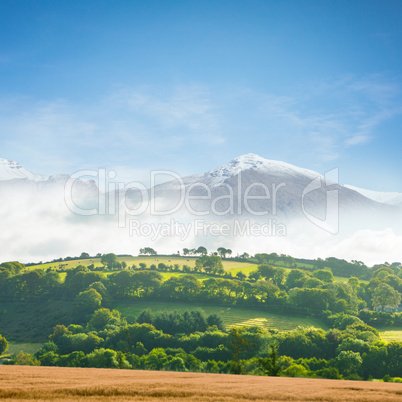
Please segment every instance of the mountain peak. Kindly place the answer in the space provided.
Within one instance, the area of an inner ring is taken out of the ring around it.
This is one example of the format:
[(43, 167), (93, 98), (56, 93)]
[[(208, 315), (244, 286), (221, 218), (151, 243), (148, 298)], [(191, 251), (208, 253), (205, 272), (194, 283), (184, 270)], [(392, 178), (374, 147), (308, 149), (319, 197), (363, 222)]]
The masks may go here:
[(20, 168), (22, 168), (22, 166), (17, 162), (11, 160), (0, 158), (0, 166), (2, 166), (19, 169)]
[(46, 180), (47, 176), (32, 173), (21, 166), (18, 162), (11, 160), (0, 158), (0, 180), (8, 180), (21, 179), (25, 179), (33, 181), (39, 181)]
[(229, 178), (237, 175), (241, 172), (249, 170), (255, 170), (262, 173), (280, 176), (286, 175), (287, 176), (307, 176), (312, 179), (321, 176), (319, 173), (306, 169), (295, 166), (285, 162), (266, 159), (254, 153), (249, 153), (237, 157), (233, 159), (228, 163), (210, 171), (205, 174), (212, 183), (213, 186), (217, 186), (221, 184)]
[(233, 164), (233, 165), (237, 164), (244, 170), (252, 168), (257, 168), (262, 165), (268, 160), (256, 154), (252, 153), (248, 153), (237, 157), (230, 161), (229, 164)]

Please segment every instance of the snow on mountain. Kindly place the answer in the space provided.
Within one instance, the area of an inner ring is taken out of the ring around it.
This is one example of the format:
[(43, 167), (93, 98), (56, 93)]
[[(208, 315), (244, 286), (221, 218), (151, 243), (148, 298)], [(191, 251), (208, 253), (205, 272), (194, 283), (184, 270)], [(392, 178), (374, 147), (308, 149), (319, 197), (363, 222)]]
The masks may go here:
[(25, 179), (31, 181), (38, 182), (43, 181), (48, 179), (48, 176), (41, 175), (39, 174), (35, 174), (29, 171), (24, 168), (18, 163), (14, 161), (0, 158), (0, 180), (5, 181), (17, 179)]
[(216, 187), (221, 185), (228, 179), (237, 175), (241, 172), (249, 170), (254, 170), (276, 176), (306, 176), (312, 179), (322, 176), (316, 172), (306, 169), (300, 168), (296, 166), (283, 162), (266, 159), (255, 154), (250, 153), (238, 157), (232, 160), (228, 163), (210, 171), (205, 174), (204, 177), (209, 183), (211, 187)]
[(368, 198), (378, 202), (396, 206), (402, 206), (402, 193), (394, 192), (381, 192), (363, 189), (361, 188), (349, 185), (345, 185), (344, 187), (348, 188), (357, 192), (363, 195)]
[[(27, 197), (33, 196), (45, 198), (52, 192), (52, 197), (57, 196), (60, 201), (65, 197), (65, 186), (70, 177), (68, 174), (57, 174), (48, 176), (34, 173), (24, 168), (18, 163), (14, 161), (0, 158), (0, 197), (7, 197), (11, 194), (18, 194)], [(99, 191), (95, 180), (85, 180), (77, 179), (72, 188), (71, 196), (78, 199), (96, 197)]]
[[(186, 201), (185, 206), (191, 205), (191, 210), (208, 214), (214, 217), (219, 216), (240, 215), (258, 217), (264, 217), (269, 216), (289, 220), (293, 220), (300, 217), (304, 219), (307, 213), (312, 214), (322, 220), (327, 216), (328, 197), (337, 192), (337, 202), (342, 214), (354, 214), (355, 218), (358, 210), (362, 214), (377, 212), (388, 213), (391, 206), (376, 202), (357, 192), (329, 180), (321, 174), (314, 171), (302, 168), (283, 162), (266, 159), (254, 154), (247, 154), (238, 157), (225, 164), (202, 175), (193, 175), (160, 184), (153, 188), (152, 195), (159, 201), (158, 208), (171, 208), (175, 205), (180, 205), (183, 194)], [(334, 212), (338, 208), (333, 206)]]

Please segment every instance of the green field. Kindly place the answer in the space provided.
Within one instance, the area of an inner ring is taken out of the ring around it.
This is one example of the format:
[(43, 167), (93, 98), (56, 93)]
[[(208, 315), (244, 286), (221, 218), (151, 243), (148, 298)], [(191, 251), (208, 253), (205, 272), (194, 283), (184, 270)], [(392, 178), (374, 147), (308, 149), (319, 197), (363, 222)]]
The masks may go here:
[[(163, 257), (155, 256), (153, 257), (140, 257), (118, 258), (122, 261), (126, 261), (128, 265), (136, 264), (138, 267), (140, 263), (145, 263), (148, 267), (153, 264), (157, 265), (162, 262), (168, 265), (173, 265), (177, 264), (181, 266), (186, 265), (191, 267), (195, 267), (195, 262), (198, 257), (185, 257), (187, 256), (179, 257)], [(235, 269), (248, 267), (253, 264), (251, 264), (248, 262), (239, 262), (227, 260), (223, 260), (223, 265), (225, 270), (229, 271)], [(254, 265), (254, 269), (256, 269), (256, 265)]]
[[(164, 281), (169, 279), (172, 277), (176, 277), (184, 275), (188, 275), (187, 273), (179, 272), (159, 272), (162, 276)], [(191, 275), (202, 281), (209, 278), (209, 276), (204, 274), (197, 274), (191, 273)]]
[(42, 343), (20, 343), (10, 342), (9, 345), (8, 349), (6, 353), (9, 354), (17, 354), (21, 351), (32, 354), (36, 353), (42, 346)]
[(380, 330), (379, 328), (380, 335), (384, 340), (388, 342), (393, 341), (397, 341), (402, 342), (402, 328), (394, 329), (396, 328), (381, 328)]
[[(149, 267), (153, 264), (157, 265), (160, 263), (164, 263), (167, 265), (172, 265), (179, 264), (180, 266), (187, 265), (191, 267), (195, 267), (195, 262), (198, 257), (185, 257), (153, 256), (147, 257), (141, 256), (143, 257), (120, 257), (118, 258), (120, 262), (125, 261), (131, 267), (134, 263), (138, 268), (140, 263), (145, 263)], [(69, 269), (77, 267), (79, 265), (88, 265), (93, 264), (96, 266), (102, 266), (100, 258), (89, 258), (87, 259), (82, 259), (34, 265), (29, 267), (30, 270), (39, 269), (46, 269), (50, 268), (54, 269), (59, 268), (59, 265), (63, 265), (65, 269)], [(228, 260), (223, 260), (223, 263), (225, 270), (230, 270), (240, 268), (250, 267), (252, 264), (248, 262), (239, 262)], [(255, 268), (258, 265), (254, 265)]]
[(202, 310), (206, 315), (215, 314), (221, 317), (226, 327), (239, 326), (252, 326), (256, 325), (261, 327), (282, 330), (289, 330), (297, 328), (299, 326), (313, 326), (324, 329), (328, 328), (322, 320), (316, 318), (295, 316), (287, 316), (280, 314), (257, 309), (234, 307), (221, 307), (208, 305), (177, 303), (149, 302), (135, 302), (131, 303), (116, 303), (113, 307), (119, 310), (123, 316), (132, 322), (144, 310), (149, 309), (155, 313), (192, 310)]
[[(181, 269), (183, 265), (187, 265), (192, 268), (195, 266), (196, 257), (191, 257), (183, 256), (179, 257), (153, 256), (146, 257), (143, 256), (139, 257), (119, 257), (119, 261), (121, 262), (125, 261), (129, 267), (130, 266), (136, 265), (138, 268), (140, 263), (144, 263), (148, 269), (153, 264), (157, 266), (159, 263), (163, 263), (167, 265), (173, 265), (178, 264)], [(87, 266), (88, 265), (93, 264), (97, 267), (102, 266), (100, 258), (91, 258), (87, 259), (83, 259), (53, 263), (40, 264), (29, 267), (30, 270), (39, 269), (48, 269), (50, 268), (54, 270), (58, 269), (60, 265), (63, 265), (63, 269), (71, 269), (81, 265)], [(229, 272), (230, 272), (234, 278), (238, 272), (241, 272), (248, 276), (249, 274), (257, 269), (258, 264), (253, 264), (249, 262), (240, 262), (228, 260), (223, 260), (224, 269)], [(181, 272), (163, 272), (162, 275), (165, 280), (173, 276), (178, 276), (184, 274)], [(349, 278), (334, 276), (335, 281), (347, 283)], [(196, 274), (197, 279), (203, 280), (210, 277), (202, 274)], [(286, 273), (290, 272), (292, 268), (281, 266), (279, 261), (279, 264), (274, 266), (280, 266), (285, 269)], [(102, 271), (107, 275), (116, 271), (106, 271)], [(360, 280), (364, 283), (368, 283), (368, 281)], [(305, 268), (301, 266), (297, 268)]]

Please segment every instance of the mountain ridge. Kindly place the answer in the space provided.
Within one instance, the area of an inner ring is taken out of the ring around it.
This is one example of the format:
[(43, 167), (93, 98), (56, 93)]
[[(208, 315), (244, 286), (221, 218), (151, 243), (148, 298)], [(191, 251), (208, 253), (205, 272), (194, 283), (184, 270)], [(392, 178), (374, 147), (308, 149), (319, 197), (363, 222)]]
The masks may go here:
[[(208, 171), (203, 174), (195, 174), (181, 178), (186, 187), (193, 185), (197, 183), (208, 187), (214, 192), (219, 192), (219, 188), (223, 186), (233, 185), (233, 178), (243, 173), (247, 178), (260, 175), (266, 180), (268, 176), (271, 180), (278, 181), (277, 179), (292, 181), (291, 187), (295, 187), (298, 181), (307, 183), (318, 178), (325, 180), (323, 175), (315, 171), (299, 167), (286, 162), (267, 159), (253, 153), (248, 153), (234, 158), (227, 163)], [(45, 175), (34, 173), (26, 169), (16, 161), (0, 158), (0, 182), (17, 183), (21, 183), (25, 182), (38, 185), (41, 187), (44, 185), (49, 186), (67, 182), (70, 176), (65, 174)], [(356, 193), (371, 201), (382, 204), (400, 207), (402, 204), (402, 193), (376, 192), (349, 185), (339, 185), (343, 192), (345, 189)], [(169, 184), (174, 187), (173, 181), (155, 185), (155, 188), (165, 191)], [(96, 184), (91, 179), (92, 185)], [(79, 180), (84, 182), (87, 180)]]
[(0, 158), (0, 181), (12, 180), (17, 179), (25, 179), (36, 182), (48, 180), (49, 176), (42, 175), (40, 174), (36, 174), (24, 168), (22, 165), (15, 161), (6, 159)]
[(390, 205), (397, 206), (402, 206), (402, 193), (394, 192), (383, 192), (371, 190), (363, 189), (362, 188), (350, 185), (344, 185), (344, 187), (348, 188), (357, 192), (358, 192), (368, 198), (378, 202)]

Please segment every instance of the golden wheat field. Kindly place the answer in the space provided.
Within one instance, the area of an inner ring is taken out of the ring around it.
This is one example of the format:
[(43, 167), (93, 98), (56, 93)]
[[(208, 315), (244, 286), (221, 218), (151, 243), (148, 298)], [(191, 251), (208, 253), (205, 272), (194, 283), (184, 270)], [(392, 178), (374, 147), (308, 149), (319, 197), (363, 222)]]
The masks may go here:
[(390, 383), (284, 378), (191, 373), (123, 370), (66, 368), (9, 366), (0, 366), (0, 399), (7, 400), (83, 400), (110, 401), (141, 400), (150, 401), (154, 400), (233, 401), (287, 401), (291, 400), (306, 401), (391, 401), (402, 400), (402, 384)]

